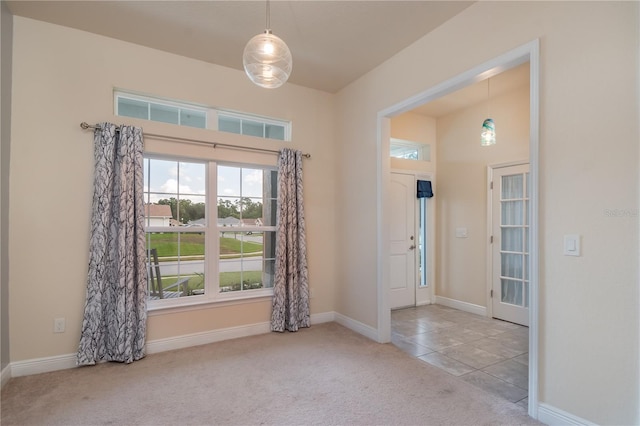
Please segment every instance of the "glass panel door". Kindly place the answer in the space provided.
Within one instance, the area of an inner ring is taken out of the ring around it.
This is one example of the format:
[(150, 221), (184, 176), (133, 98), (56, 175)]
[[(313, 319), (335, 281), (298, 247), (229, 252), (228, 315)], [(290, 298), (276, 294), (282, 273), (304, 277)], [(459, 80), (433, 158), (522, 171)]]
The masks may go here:
[(493, 279), (492, 283), (493, 293), (492, 305), (494, 317), (524, 325), (528, 325), (529, 287), (529, 272), (528, 268), (529, 256), (529, 176), (528, 165), (520, 165), (494, 169), (493, 176), (492, 215), (494, 243), (493, 248)]

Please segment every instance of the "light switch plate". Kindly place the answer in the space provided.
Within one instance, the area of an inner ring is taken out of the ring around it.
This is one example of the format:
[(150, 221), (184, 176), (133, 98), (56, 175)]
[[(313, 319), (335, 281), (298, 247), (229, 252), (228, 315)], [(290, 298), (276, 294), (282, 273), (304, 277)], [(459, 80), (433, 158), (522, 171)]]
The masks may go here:
[(468, 233), (467, 228), (459, 227), (461, 228), (456, 228), (456, 238), (466, 238), (468, 237)]
[(574, 234), (564, 235), (564, 255), (569, 256), (581, 256), (581, 252), (580, 235)]

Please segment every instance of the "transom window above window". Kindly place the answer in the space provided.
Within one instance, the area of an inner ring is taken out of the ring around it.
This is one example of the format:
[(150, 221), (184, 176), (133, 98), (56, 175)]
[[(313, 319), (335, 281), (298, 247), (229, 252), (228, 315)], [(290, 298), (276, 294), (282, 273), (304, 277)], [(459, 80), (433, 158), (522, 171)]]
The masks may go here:
[(430, 145), (421, 143), (392, 138), (391, 137), (390, 146), (390, 157), (413, 160), (430, 161)]
[(291, 123), (287, 121), (266, 117), (189, 104), (184, 102), (171, 101), (124, 92), (116, 91), (114, 94), (116, 115), (192, 127), (215, 130), (269, 139), (287, 141), (291, 140)]
[(224, 165), (213, 162), (193, 162), (171, 159), (149, 157), (144, 159), (145, 220), (149, 295), (151, 306), (181, 303), (187, 297), (196, 297), (203, 300), (223, 300), (236, 296), (246, 297), (270, 295), (274, 280), (275, 256), (277, 171), (268, 167)]

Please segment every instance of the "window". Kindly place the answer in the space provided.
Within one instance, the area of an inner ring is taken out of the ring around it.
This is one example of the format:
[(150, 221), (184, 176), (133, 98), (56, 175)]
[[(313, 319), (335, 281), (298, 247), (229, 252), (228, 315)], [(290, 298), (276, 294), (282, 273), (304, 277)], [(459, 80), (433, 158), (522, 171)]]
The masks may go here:
[(272, 119), (260, 118), (227, 112), (218, 112), (218, 130), (228, 132), (271, 139), (284, 140), (290, 140), (288, 134), (290, 127), (289, 123)]
[(153, 101), (138, 97), (132, 97), (132, 95), (116, 94), (116, 115), (124, 116), (185, 126), (201, 128), (207, 128), (207, 109), (190, 106), (171, 103), (164, 101)]
[(430, 161), (430, 145), (409, 141), (392, 138), (390, 142), (390, 157), (413, 160)]
[(214, 162), (185, 161), (176, 159), (156, 158), (148, 156), (144, 160), (144, 183), (146, 245), (148, 256), (148, 275), (149, 297), (152, 304), (172, 304), (195, 296), (202, 300), (222, 300), (229, 297), (268, 295), (273, 285), (275, 261), (275, 229), (277, 171), (268, 167), (227, 165)]
[(218, 170), (218, 193), (217, 198), (218, 228), (220, 245), (219, 264), (219, 284), (221, 292), (231, 292), (273, 287), (275, 260), (275, 234), (277, 175), (275, 170), (226, 166), (219, 165)]
[(188, 104), (183, 102), (168, 101), (151, 97), (116, 91), (114, 95), (115, 99), (115, 115), (124, 116), (185, 126), (215, 130), (263, 138), (287, 141), (291, 140), (291, 122), (265, 117)]

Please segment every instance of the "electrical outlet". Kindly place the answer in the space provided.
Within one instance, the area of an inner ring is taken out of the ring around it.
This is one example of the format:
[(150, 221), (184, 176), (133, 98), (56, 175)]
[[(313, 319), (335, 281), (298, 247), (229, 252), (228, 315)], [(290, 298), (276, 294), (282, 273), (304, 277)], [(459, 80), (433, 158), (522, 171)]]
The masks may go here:
[(54, 321), (54, 333), (61, 333), (65, 332), (65, 327), (66, 323), (65, 318), (55, 318)]

